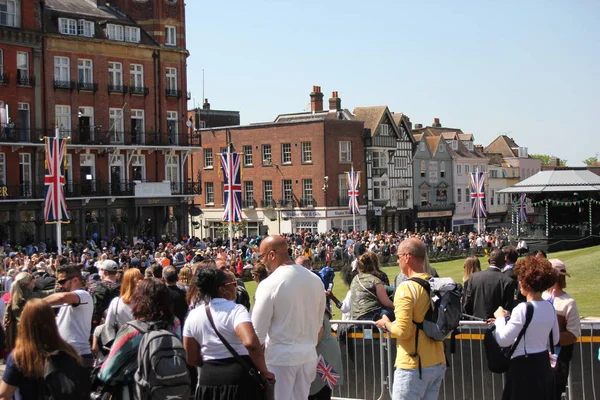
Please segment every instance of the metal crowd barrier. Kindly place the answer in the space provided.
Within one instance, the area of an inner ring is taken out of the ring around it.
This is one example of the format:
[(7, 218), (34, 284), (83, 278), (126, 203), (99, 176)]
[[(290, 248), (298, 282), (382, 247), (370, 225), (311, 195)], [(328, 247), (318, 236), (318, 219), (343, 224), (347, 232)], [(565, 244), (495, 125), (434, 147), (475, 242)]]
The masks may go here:
[[(396, 351), (396, 341), (369, 321), (330, 321), (338, 326), (344, 378), (344, 384), (333, 389), (333, 399), (391, 399)], [(483, 337), (487, 328), (486, 323), (465, 321), (461, 324), (454, 341), (449, 338), (446, 342), (446, 352), (449, 364), (439, 395), (439, 400), (460, 400), (501, 399), (504, 385), (504, 376), (492, 373), (488, 370), (483, 345)], [(582, 335), (575, 347), (570, 370), (568, 386), (563, 398), (570, 400), (595, 400), (600, 398), (600, 320), (581, 320)]]

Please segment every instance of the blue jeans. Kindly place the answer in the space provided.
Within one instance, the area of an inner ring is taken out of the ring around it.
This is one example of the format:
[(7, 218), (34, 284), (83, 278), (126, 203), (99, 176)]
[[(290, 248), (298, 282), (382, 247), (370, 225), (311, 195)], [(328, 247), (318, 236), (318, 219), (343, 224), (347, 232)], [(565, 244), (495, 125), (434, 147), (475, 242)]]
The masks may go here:
[(396, 368), (394, 375), (393, 391), (392, 400), (437, 400), (441, 384), (443, 380), (446, 368), (446, 364), (439, 364), (433, 366), (422, 368), (422, 378), (419, 377), (419, 369), (402, 369)]

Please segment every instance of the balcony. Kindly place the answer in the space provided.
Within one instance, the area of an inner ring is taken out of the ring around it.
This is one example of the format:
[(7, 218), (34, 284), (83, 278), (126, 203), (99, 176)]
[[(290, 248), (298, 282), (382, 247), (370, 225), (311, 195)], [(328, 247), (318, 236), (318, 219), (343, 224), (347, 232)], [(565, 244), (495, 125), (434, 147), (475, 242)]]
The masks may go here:
[(182, 96), (182, 92), (181, 90), (171, 89), (166, 89), (165, 92), (166, 97), (170, 97), (181, 98)]
[(303, 208), (311, 208), (316, 206), (316, 202), (313, 197), (308, 197), (306, 198), (302, 198), (300, 202), (300, 206)]
[[(112, 145), (117, 146), (140, 146), (163, 147), (199, 147), (201, 143), (199, 134), (191, 133), (170, 134), (157, 132), (129, 132), (98, 130), (88, 126), (81, 126), (71, 130), (61, 129), (61, 137), (68, 137), (71, 139), (69, 144), (77, 145), (108, 146)], [(0, 132), (0, 139), (11, 142), (16, 142), (23, 141), (35, 143), (40, 143), (40, 139), (44, 136), (55, 136), (55, 129), (20, 130), (24, 132), (22, 134), (17, 127), (12, 127), (2, 126)]]
[(87, 91), (96, 92), (98, 89), (98, 85), (97, 83), (87, 82), (78, 82), (77, 85), (77, 90), (80, 91)]
[(261, 199), (261, 207), (264, 208), (272, 208), (276, 207), (276, 201), (272, 199), (268, 199), (268, 200), (263, 199), (262, 201)]
[(257, 204), (257, 202), (253, 199), (245, 199), (243, 200), (242, 201), (242, 208), (251, 209), (252, 209), (256, 208)]
[(115, 85), (109, 84), (108, 87), (108, 92), (111, 93), (125, 94), (128, 90), (128, 86), (126, 85)]
[(8, 85), (9, 81), (10, 83), (10, 78), (8, 73), (3, 73), (1, 74), (0, 75), (0, 84), (4, 85)]
[(53, 82), (53, 86), (55, 90), (58, 89), (62, 89), (73, 90), (75, 86), (75, 82), (66, 80), (67, 81), (60, 80), (56, 80), (56, 78)]
[(23, 185), (6, 185), (6, 195), (1, 198), (10, 200), (14, 199), (43, 199), (45, 195), (45, 189), (43, 185), (35, 185), (31, 182), (23, 182)]
[(148, 87), (129, 86), (129, 93), (132, 95), (142, 95), (147, 96), (149, 92), (149, 91)]
[(17, 78), (17, 84), (18, 86), (29, 87), (34, 87), (35, 85), (35, 77), (31, 76), (26, 76), (18, 75)]
[(0, 142), (17, 143), (40, 143), (44, 135), (44, 131), (40, 129), (36, 129), (22, 128), (18, 126), (3, 124), (0, 127)]
[(295, 205), (295, 203), (293, 199), (287, 199), (279, 201), (279, 206), (280, 208), (293, 209)]
[(171, 195), (201, 195), (202, 191), (201, 187), (202, 183), (200, 182), (171, 182)]

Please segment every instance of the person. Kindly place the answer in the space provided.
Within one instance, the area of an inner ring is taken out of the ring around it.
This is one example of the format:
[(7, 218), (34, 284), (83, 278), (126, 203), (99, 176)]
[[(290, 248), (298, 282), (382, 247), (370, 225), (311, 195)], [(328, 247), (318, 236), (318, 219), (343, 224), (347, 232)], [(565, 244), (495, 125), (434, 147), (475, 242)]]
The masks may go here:
[(415, 328), (415, 320), (418, 324), (423, 321), (430, 305), (430, 296), (420, 284), (409, 279), (414, 277), (427, 280), (432, 277), (424, 272), (424, 262), (426, 254), (426, 247), (422, 241), (414, 238), (402, 241), (398, 248), (398, 258), (402, 272), (409, 278), (398, 286), (394, 298), (395, 321), (393, 322), (385, 315), (375, 324), (380, 328), (386, 330), (397, 337), (397, 357), (396, 355), (392, 400), (425, 399), (430, 400), (437, 399), (446, 368), (446, 362), (443, 342), (433, 340), (426, 335), (423, 330)]
[(177, 286), (178, 276), (175, 267), (170, 266), (164, 268), (162, 272), (164, 281), (168, 288), (170, 293), (175, 315), (180, 321), (183, 324), (187, 313), (188, 307), (186, 300), (186, 292)]
[(319, 334), (322, 328), (322, 317), (325, 311), (325, 295), (320, 278), (302, 266), (295, 264), (288, 252), (287, 240), (281, 236), (268, 236), (261, 241), (259, 259), (266, 267), (270, 274), (257, 288), (255, 305), (252, 315), (252, 321), (260, 341), (265, 346), (267, 366), (269, 370), (275, 374), (277, 381), (275, 388), (275, 398), (303, 400), (307, 399), (311, 383), (316, 373), (317, 358), (316, 349)]
[(463, 312), (467, 313), (464, 311), (464, 306), (466, 299), (466, 294), (469, 283), (469, 279), (473, 273), (480, 272), (481, 268), (480, 262), (478, 257), (473, 256), (469, 256), (465, 261), (463, 268), (463, 289), (461, 301), (461, 305), (463, 306)]
[(58, 351), (61, 357), (67, 357), (81, 363), (81, 359), (74, 348), (62, 339), (58, 331), (53, 310), (49, 303), (41, 299), (32, 299), (27, 302), (22, 312), (15, 349), (7, 358), (6, 365), (0, 388), (0, 399), (9, 399), (22, 400), (44, 398), (46, 387), (44, 380), (44, 369), (51, 353)]
[(56, 321), (60, 335), (68, 343), (74, 347), (82, 359), (82, 364), (89, 368), (93, 367), (94, 359), (89, 341), (91, 335), (92, 317), (94, 309), (92, 296), (85, 289), (85, 282), (82, 277), (81, 272), (82, 266), (79, 264), (66, 264), (58, 268), (57, 273), (57, 284), (59, 292), (48, 296), (45, 300), (52, 305), (61, 305)]
[(357, 264), (358, 274), (354, 277), (350, 286), (351, 298), (351, 320), (376, 320), (385, 314), (393, 320), (394, 316), (393, 310), (394, 306), (386, 291), (384, 282), (375, 275), (377, 272), (377, 256), (371, 252), (367, 252), (359, 257)]
[(532, 257), (527, 257), (518, 261), (514, 269), (519, 281), (520, 291), (526, 297), (527, 302), (516, 305), (507, 323), (508, 312), (501, 306), (494, 312), (496, 330), (493, 332), (499, 346), (506, 347), (513, 345), (526, 320), (527, 304), (533, 304), (533, 316), (525, 334), (517, 345), (510, 361), (509, 368), (505, 376), (505, 383), (502, 400), (545, 400), (554, 398), (554, 377), (551, 369), (548, 348), (550, 338), (557, 345), (560, 335), (558, 323), (554, 308), (550, 303), (542, 298), (542, 293), (554, 284), (556, 280), (556, 273), (548, 260)]
[(516, 249), (520, 257), (521, 256), (525, 254), (529, 251), (528, 245), (524, 239), (519, 237)]
[(554, 306), (557, 316), (560, 334), (559, 345), (556, 350), (558, 355), (557, 366), (555, 373), (555, 385), (554, 400), (560, 400), (562, 395), (565, 390), (567, 385), (571, 359), (572, 359), (575, 343), (581, 335), (580, 315), (578, 311), (577, 302), (564, 290), (567, 286), (566, 281), (566, 277), (570, 277), (567, 271), (566, 265), (560, 259), (550, 259), (549, 261), (558, 274), (557, 280), (553, 286), (543, 293), (543, 298), (551, 302)]
[[(138, 282), (131, 300), (131, 309), (135, 320), (153, 324), (170, 330), (178, 336), (181, 337), (181, 325), (173, 313), (169, 290), (163, 282), (156, 278), (147, 278)], [(127, 386), (133, 382), (135, 372), (138, 366), (138, 349), (144, 334), (132, 326), (126, 323), (120, 329), (108, 356), (98, 372), (98, 378), (103, 382), (112, 386)]]
[(193, 277), (192, 274), (192, 269), (186, 264), (179, 272), (178, 276), (177, 285), (178, 287), (186, 292), (187, 292), (188, 289), (191, 283)]
[(518, 285), (518, 280), (515, 274), (513, 269), (518, 259), (519, 255), (517, 249), (513, 246), (505, 246), (501, 249), (505, 257), (505, 262), (506, 264), (502, 272), (509, 277), (514, 281), (517, 287), (515, 289), (514, 305), (526, 301), (526, 300), (520, 292)]
[(103, 316), (113, 298), (118, 297), (120, 290), (119, 284), (117, 281), (117, 274), (119, 270), (118, 264), (112, 260), (105, 260), (100, 263), (99, 268), (101, 279), (95, 286), (91, 287), (89, 291), (93, 299), (93, 328), (102, 323)]
[(251, 274), (253, 281), (254, 281), (258, 284), (259, 284), (268, 277), (268, 273), (264, 264), (256, 262), (253, 266), (251, 270)]
[[(260, 383), (252, 377), (223, 344), (210, 323), (205, 307), (199, 307), (191, 311), (183, 329), (183, 341), (188, 364), (197, 367), (202, 366), (199, 383), (199, 388), (196, 392), (196, 399), (217, 400), (240, 400), (260, 398), (261, 392)], [(262, 347), (254, 330), (249, 313), (244, 306), (235, 303), (237, 280), (231, 272), (214, 269), (204, 269), (199, 271), (196, 282), (202, 294), (205, 305), (209, 308), (217, 330), (251, 368), (258, 370), (263, 378), (273, 380), (274, 376), (267, 368)]]
[[(330, 321), (333, 315), (326, 308), (323, 320), (323, 327), (322, 334), (316, 349), (318, 355), (322, 356), (327, 363), (332, 367), (334, 371), (340, 375), (340, 377), (335, 386), (339, 386), (343, 385), (343, 368), (340, 344), (334, 335), (333, 337)], [(317, 374), (310, 387), (308, 400), (330, 400), (332, 396), (332, 389), (325, 383), (321, 377)]]
[(546, 252), (540, 249), (536, 250), (535, 250), (532, 255), (535, 257), (542, 258), (547, 258), (547, 256)]
[(469, 284), (465, 291), (464, 312), (475, 317), (485, 319), (492, 318), (496, 309), (501, 306), (508, 311), (512, 311), (514, 300), (514, 296), (516, 288), (516, 282), (506, 275), (501, 273), (505, 263), (505, 257), (501, 250), (496, 249), (491, 252), (489, 259), (490, 265), (488, 269), (483, 271), (472, 274), (469, 280)]
[(298, 256), (295, 260), (295, 262), (296, 264), (304, 266), (307, 269), (311, 271), (312, 271), (312, 269), (311, 260), (307, 257), (303, 255), (302, 256)]

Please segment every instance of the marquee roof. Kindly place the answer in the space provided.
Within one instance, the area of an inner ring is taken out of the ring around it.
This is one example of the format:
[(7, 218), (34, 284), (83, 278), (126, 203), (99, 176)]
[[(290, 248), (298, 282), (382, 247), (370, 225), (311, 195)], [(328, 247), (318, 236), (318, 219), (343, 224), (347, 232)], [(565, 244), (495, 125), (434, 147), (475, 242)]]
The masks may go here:
[(532, 193), (565, 192), (600, 191), (600, 177), (587, 169), (577, 170), (553, 170), (541, 171), (534, 175), (506, 189), (499, 191), (501, 193)]

